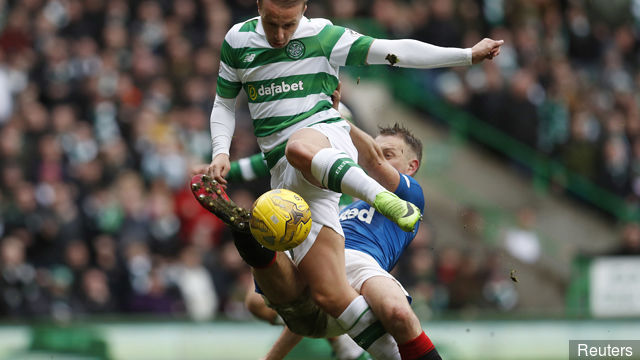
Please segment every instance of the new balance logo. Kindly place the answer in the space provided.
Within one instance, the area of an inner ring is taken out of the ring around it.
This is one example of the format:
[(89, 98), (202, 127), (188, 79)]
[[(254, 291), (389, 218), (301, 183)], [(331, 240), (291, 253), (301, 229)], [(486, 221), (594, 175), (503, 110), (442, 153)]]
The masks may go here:
[(363, 209), (359, 210), (355, 208), (343, 211), (340, 215), (339, 218), (340, 221), (352, 219), (357, 217), (357, 219), (367, 224), (371, 224), (372, 219), (375, 213), (375, 209), (373, 207), (369, 207), (369, 209)]
[(252, 62), (255, 58), (256, 54), (255, 53), (251, 53), (246, 55), (243, 61), (247, 63), (248, 63)]

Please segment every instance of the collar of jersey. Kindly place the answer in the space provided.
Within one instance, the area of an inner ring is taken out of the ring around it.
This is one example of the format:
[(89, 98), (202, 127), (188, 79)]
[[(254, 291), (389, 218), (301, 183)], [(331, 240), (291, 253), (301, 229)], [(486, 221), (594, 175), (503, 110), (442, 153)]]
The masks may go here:
[[(310, 21), (304, 16), (303, 15), (301, 19), (300, 19), (298, 27), (294, 33), (291, 39), (293, 39), (298, 38), (300, 33), (302, 30), (303, 24), (305, 24)], [(265, 36), (264, 28), (263, 27), (262, 23), (261, 16), (258, 16), (258, 22), (255, 31), (259, 34), (263, 36)]]

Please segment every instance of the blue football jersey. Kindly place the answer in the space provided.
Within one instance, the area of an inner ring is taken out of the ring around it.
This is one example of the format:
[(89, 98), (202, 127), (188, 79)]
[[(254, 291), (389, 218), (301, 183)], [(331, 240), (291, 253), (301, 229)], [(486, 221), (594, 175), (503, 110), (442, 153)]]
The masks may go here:
[[(345, 236), (345, 248), (357, 250), (371, 255), (385, 270), (389, 271), (394, 267), (403, 251), (413, 239), (416, 234), (419, 222), (416, 225), (413, 232), (405, 232), (393, 222), (379, 213), (371, 206), (361, 200), (353, 203), (342, 210), (340, 214), (340, 220)], [(400, 182), (395, 192), (399, 197), (413, 203), (424, 213), (424, 197), (422, 188), (416, 180), (409, 176), (400, 173)]]

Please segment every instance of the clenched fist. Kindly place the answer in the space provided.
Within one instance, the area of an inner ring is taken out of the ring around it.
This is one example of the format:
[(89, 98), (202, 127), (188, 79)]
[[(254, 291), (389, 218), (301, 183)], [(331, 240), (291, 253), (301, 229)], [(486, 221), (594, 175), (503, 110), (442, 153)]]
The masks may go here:
[(485, 38), (472, 47), (472, 63), (476, 64), (486, 59), (492, 59), (497, 56), (500, 52), (500, 48), (503, 43), (504, 45), (504, 40), (494, 40), (487, 38)]

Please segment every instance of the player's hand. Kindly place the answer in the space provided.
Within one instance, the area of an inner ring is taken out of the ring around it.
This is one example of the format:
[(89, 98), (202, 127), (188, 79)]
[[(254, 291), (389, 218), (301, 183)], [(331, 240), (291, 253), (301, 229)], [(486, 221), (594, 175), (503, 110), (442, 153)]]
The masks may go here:
[(333, 108), (339, 111), (339, 106), (341, 98), (341, 82), (340, 80), (337, 87), (334, 91), (331, 96), (332, 104)]
[(190, 170), (190, 176), (192, 177), (199, 174), (204, 174), (208, 172), (209, 164), (196, 164), (198, 165), (194, 165)]
[(225, 154), (218, 154), (212, 161), (207, 170), (207, 174), (211, 176), (215, 180), (222, 184), (227, 184), (225, 178), (230, 169), (229, 155)]
[(494, 40), (487, 38), (485, 38), (472, 47), (472, 63), (476, 64), (486, 59), (492, 59), (499, 55), (501, 45), (504, 44), (504, 40)]

